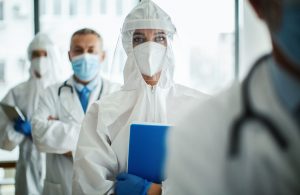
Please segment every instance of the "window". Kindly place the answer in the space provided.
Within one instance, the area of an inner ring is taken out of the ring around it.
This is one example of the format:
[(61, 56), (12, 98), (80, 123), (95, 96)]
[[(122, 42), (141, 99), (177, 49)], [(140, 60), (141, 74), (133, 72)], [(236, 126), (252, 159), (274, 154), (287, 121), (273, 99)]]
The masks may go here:
[(2, 1), (0, 1), (0, 21), (3, 21), (4, 19), (4, 2)]
[(106, 14), (107, 6), (107, 0), (100, 0), (100, 13), (102, 14)]
[[(28, 72), (27, 47), (32, 38), (34, 34), (33, 29), (33, 0), (0, 0), (0, 24), (3, 20), (5, 21), (4, 25), (1, 25), (0, 32), (0, 78), (0, 100), (4, 99), (3, 98), (12, 87), (24, 81), (28, 78)], [(0, 161), (17, 160), (19, 155), (19, 149), (18, 147), (11, 152), (0, 149)], [(14, 188), (9, 187), (4, 189), (2, 185), (1, 187), (0, 194), (4, 193), (14, 194)], [(25, 69), (20, 66), (20, 59), (23, 59), (24, 63), (26, 60), (26, 65)]]
[(28, 62), (25, 69), (19, 67), (19, 60), (22, 59), (27, 61), (27, 48), (29, 43), (33, 37), (34, 34), (33, 29), (33, 0), (6, 1), (0, 1), (0, 15), (4, 13), (6, 22), (4, 27), (0, 28), (0, 43), (0, 79), (2, 83), (0, 87), (0, 99), (4, 98), (3, 97), (11, 87), (27, 79), (29, 74), (28, 73)]
[(248, 1), (241, 1), (241, 6), (242, 10), (240, 16), (241, 14), (240, 31), (240, 52), (239, 75), (239, 80), (243, 79), (256, 60), (263, 55), (271, 52), (271, 43), (268, 30), (264, 22), (257, 17), (253, 10)]
[(210, 94), (213, 94), (230, 85), (234, 79), (234, 56), (234, 45), (235, 35), (234, 24), (235, 20), (234, 15), (235, 0), (209, 0), (211, 1), (201, 0), (196, 1), (192, 0), (178, 1), (167, 1), (153, 0), (171, 16), (172, 20), (176, 27), (177, 31), (176, 40), (174, 40), (174, 47), (175, 59), (178, 63), (175, 64), (175, 81), (188, 86)]
[[(1, 101), (3, 98), (12, 87), (26, 80), (29, 76), (28, 72), (27, 47), (29, 43), (33, 37), (34, 33), (33, 26), (33, 0), (4, 0), (0, 0), (0, 21), (5, 19), (5, 25), (1, 26), (0, 31), (1, 36), (0, 37), (0, 98)], [(19, 149), (17, 148), (11, 152), (0, 150), (0, 161), (14, 160), (18, 159), (18, 153)], [(20, 59), (22, 59), (22, 62), (26, 62), (25, 68), (20, 67)], [(10, 194), (14, 194), (14, 189), (10, 189), (4, 190)], [(1, 193), (3, 189), (1, 187)]]
[(4, 60), (0, 60), (0, 82), (4, 82), (5, 80), (5, 61)]
[(69, 8), (70, 10), (70, 15), (73, 16), (77, 14), (77, 7), (78, 1), (76, 0), (70, 0)]
[[(62, 56), (64, 60), (64, 74), (72, 74), (71, 66), (68, 57), (68, 53), (71, 35), (77, 30), (88, 27), (93, 29), (100, 33), (104, 41), (104, 48), (106, 52), (106, 59), (102, 66), (103, 75), (110, 77), (110, 68), (107, 67), (111, 65), (114, 56), (114, 52), (119, 35), (121, 26), (126, 14), (138, 3), (138, 0), (122, 0), (122, 4), (127, 5), (116, 8), (118, 7), (116, 1), (106, 0), (70, 0), (65, 5), (61, 7), (61, 12), (64, 13), (69, 12), (71, 17), (64, 18), (48, 16), (48, 17), (40, 16), (40, 30), (52, 34), (54, 39), (60, 48)], [(115, 10), (119, 9), (119, 15), (116, 15)]]
[(40, 5), (40, 11), (39, 9), (40, 15), (46, 15), (47, 14), (46, 9), (46, 1), (48, 0), (41, 0), (39, 1)]
[(61, 13), (61, 2), (62, 4), (61, 0), (53, 0), (53, 14), (56, 15), (60, 15)]
[(92, 15), (93, 11), (93, 4), (92, 6), (93, 1), (91, 0), (86, 0), (86, 15)]
[(117, 0), (116, 3), (116, 13), (118, 16), (122, 15), (123, 7), (123, 0)]

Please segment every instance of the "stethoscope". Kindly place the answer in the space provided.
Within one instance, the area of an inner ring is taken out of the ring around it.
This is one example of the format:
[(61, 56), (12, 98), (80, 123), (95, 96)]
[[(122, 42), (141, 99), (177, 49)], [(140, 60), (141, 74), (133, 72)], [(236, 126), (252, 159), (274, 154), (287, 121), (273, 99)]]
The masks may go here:
[(259, 112), (254, 110), (251, 104), (250, 97), (250, 81), (252, 76), (257, 68), (272, 55), (269, 54), (262, 57), (258, 60), (256, 62), (250, 71), (248, 75), (242, 84), (242, 98), (243, 110), (241, 115), (233, 121), (231, 128), (229, 140), (229, 149), (228, 154), (230, 158), (238, 157), (240, 150), (241, 144), (240, 142), (243, 131), (243, 126), (245, 126), (247, 122), (254, 121), (259, 123), (264, 126), (266, 131), (271, 135), (279, 147), (284, 151), (288, 146), (288, 142), (281, 133), (275, 123), (267, 116)]
[(73, 91), (73, 86), (72, 86), (66, 82), (69, 80), (67, 80), (63, 83), (64, 84), (60, 86), (58, 90), (58, 96), (60, 96), (61, 92), (61, 91), (64, 87), (69, 88), (72, 94), (73, 94), (74, 90)]
[[(67, 80), (59, 87), (58, 92), (58, 96), (62, 95), (61, 94), (61, 92), (64, 87), (69, 88), (72, 94), (74, 93), (74, 91), (73, 86), (67, 83), (68, 80)], [(103, 81), (101, 87), (98, 97), (98, 101), (100, 99), (103, 89), (104, 82), (103, 84)]]

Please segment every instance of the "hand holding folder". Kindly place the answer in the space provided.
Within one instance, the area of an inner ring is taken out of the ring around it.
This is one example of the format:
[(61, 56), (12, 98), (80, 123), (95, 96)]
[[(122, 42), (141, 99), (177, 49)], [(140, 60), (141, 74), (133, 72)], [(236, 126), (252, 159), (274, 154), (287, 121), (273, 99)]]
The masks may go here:
[(162, 124), (145, 124), (132, 124), (130, 128), (130, 140), (129, 144), (128, 167), (128, 173), (138, 176), (152, 182), (156, 183), (160, 183), (165, 179), (163, 174), (164, 170), (164, 166), (166, 154), (166, 137), (169, 126)]
[(25, 116), (23, 114), (17, 106), (12, 106), (2, 103), (0, 103), (0, 105), (2, 109), (8, 118), (12, 121), (16, 121), (18, 118), (24, 121), (26, 120)]

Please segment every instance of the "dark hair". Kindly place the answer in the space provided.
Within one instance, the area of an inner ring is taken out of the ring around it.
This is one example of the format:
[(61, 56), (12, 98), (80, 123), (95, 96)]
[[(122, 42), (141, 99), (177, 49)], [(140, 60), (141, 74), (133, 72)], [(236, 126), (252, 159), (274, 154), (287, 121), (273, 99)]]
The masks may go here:
[(78, 30), (73, 33), (71, 37), (71, 43), (73, 38), (73, 37), (77, 35), (87, 35), (89, 34), (94, 35), (98, 37), (100, 41), (100, 44), (103, 45), (103, 40), (100, 34), (94, 30), (89, 28), (84, 28), (79, 30)]

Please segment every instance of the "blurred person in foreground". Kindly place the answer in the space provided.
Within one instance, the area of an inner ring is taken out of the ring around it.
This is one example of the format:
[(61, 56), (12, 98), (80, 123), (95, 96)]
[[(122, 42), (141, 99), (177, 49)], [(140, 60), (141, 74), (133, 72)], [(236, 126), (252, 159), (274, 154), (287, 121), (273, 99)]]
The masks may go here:
[(242, 84), (235, 84), (229, 89), (214, 97), (204, 104), (199, 104), (178, 127), (170, 131), (169, 146), (170, 155), (168, 160), (167, 173), (167, 188), (164, 194), (180, 195), (184, 194), (227, 195), (300, 195), (300, 189), (300, 0), (249, 0), (257, 15), (261, 19), (267, 24), (269, 30), (273, 48), (272, 53), (261, 58), (257, 61)]

